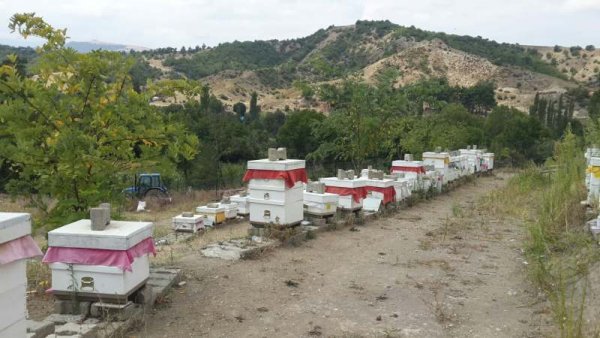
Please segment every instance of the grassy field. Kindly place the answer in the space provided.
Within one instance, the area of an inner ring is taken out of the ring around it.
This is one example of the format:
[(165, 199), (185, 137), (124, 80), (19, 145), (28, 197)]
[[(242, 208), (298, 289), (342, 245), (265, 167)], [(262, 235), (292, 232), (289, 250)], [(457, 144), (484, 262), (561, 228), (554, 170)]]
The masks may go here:
[(574, 137), (569, 134), (556, 146), (554, 157), (548, 161), (545, 167), (531, 167), (512, 178), (506, 188), (493, 193), (481, 203), (501, 219), (511, 218), (516, 219), (526, 228), (529, 235), (525, 247), (531, 280), (539, 289), (545, 293), (551, 305), (554, 318), (562, 337), (591, 337), (600, 335), (596, 321), (586, 320), (586, 314), (596, 310), (585, 308), (589, 306), (587, 299), (592, 291), (587, 280), (589, 270), (597, 266), (600, 255), (597, 244), (584, 227), (586, 216), (585, 208), (579, 203), (587, 197), (584, 182), (585, 167), (582, 153)]

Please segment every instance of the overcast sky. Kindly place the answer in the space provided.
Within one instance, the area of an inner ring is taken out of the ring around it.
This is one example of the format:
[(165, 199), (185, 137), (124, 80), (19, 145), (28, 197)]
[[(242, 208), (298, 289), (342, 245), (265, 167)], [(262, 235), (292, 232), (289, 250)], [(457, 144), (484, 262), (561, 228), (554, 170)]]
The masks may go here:
[(485, 37), (501, 42), (513, 42), (532, 45), (600, 45), (600, 0), (347, 0), (179, 0), (0, 0), (0, 44), (25, 45), (36, 44), (35, 40), (24, 41), (14, 34), (10, 34), (7, 27), (10, 16), (17, 12), (35, 12), (56, 28), (68, 28), (68, 36), (74, 41), (85, 41), (96, 40), (155, 48), (169, 46), (176, 47), (206, 44), (212, 46), (222, 42), (237, 40), (278, 39), (294, 38), (308, 35), (319, 29), (334, 25), (349, 25), (358, 20), (389, 20), (397, 24), (450, 33)]

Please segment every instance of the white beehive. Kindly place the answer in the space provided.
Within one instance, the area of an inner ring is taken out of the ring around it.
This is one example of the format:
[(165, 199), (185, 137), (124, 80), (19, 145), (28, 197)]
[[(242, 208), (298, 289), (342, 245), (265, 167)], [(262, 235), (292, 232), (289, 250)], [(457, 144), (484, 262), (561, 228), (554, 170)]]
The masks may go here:
[(450, 162), (450, 154), (447, 152), (424, 152), (423, 155), (423, 163), (427, 165), (433, 165), (436, 170), (441, 173), (442, 177), (442, 184), (445, 185), (448, 183), (453, 181), (458, 178), (458, 173), (451, 167)]
[(304, 212), (311, 215), (324, 216), (331, 216), (336, 213), (339, 200), (339, 195), (330, 193), (322, 193), (304, 191), (303, 194)]
[(238, 208), (236, 203), (235, 203), (231, 201), (223, 201), (218, 203), (219, 207), (225, 208), (224, 209), (224, 214), (226, 219), (233, 219), (237, 217)]
[(400, 173), (404, 174), (406, 178), (413, 178), (417, 179), (425, 173), (424, 163), (421, 161), (412, 161), (400, 160), (396, 160), (392, 162), (391, 174)]
[(429, 181), (428, 184), (429, 187), (433, 187), (437, 192), (441, 192), (443, 188), (443, 180), (444, 176), (443, 176), (442, 172), (436, 169), (432, 166), (426, 166), (427, 170), (425, 176)]
[(484, 153), (483, 156), (483, 162), (485, 167), (487, 171), (490, 171), (494, 169), (494, 153)]
[(410, 180), (404, 177), (399, 177), (392, 175), (389, 176), (393, 177), (393, 185), (396, 192), (396, 202), (400, 202), (406, 199), (411, 196), (411, 190), (408, 184)]
[(590, 174), (588, 189), (588, 203), (593, 205), (599, 202), (600, 194), (600, 157), (592, 157), (590, 160), (589, 170)]
[(469, 175), (469, 161), (467, 157), (468, 156), (457, 154), (459, 155), (451, 156), (450, 161), (457, 169), (458, 167), (458, 175), (459, 177), (463, 177)]
[[(268, 224), (291, 225), (299, 224), (303, 219), (303, 183), (299, 181), (295, 182), (292, 187), (288, 187), (285, 180), (281, 178), (264, 179), (260, 178), (250, 178), (248, 185), (248, 189), (249, 219), (251, 224), (260, 226)], [(287, 172), (300, 169), (304, 170), (305, 166), (305, 160), (288, 159), (276, 160), (263, 159), (259, 160), (248, 161), (248, 170), (258, 171), (279, 172)]]
[(125, 296), (129, 294), (145, 283), (149, 276), (149, 260), (148, 255), (144, 255), (135, 259), (131, 265), (131, 271), (123, 270), (119, 267), (107, 266), (57, 263), (50, 263), (49, 266), (52, 271), (52, 288), (53, 292), (64, 293), (72, 293), (72, 292), (113, 296)]
[(179, 231), (196, 233), (198, 231), (204, 229), (204, 219), (203, 215), (198, 215), (184, 216), (184, 214), (176, 215), (172, 220), (172, 224), (175, 231)]
[[(384, 201), (383, 193), (370, 188), (370, 187), (386, 189), (389, 188), (394, 188), (395, 184), (394, 180), (390, 179), (381, 179), (383, 180), (374, 179), (362, 178), (365, 182), (365, 187), (372, 197), (377, 198), (382, 200), (382, 204), (385, 204)], [(396, 199), (394, 196), (394, 200)]]
[[(26, 313), (26, 289), (27, 285), (26, 272), (26, 259), (22, 258), (5, 264), (0, 264), (0, 337), (25, 337), (26, 333), (26, 327), (25, 323)], [(9, 245), (13, 242), (29, 235), (31, 231), (31, 219), (29, 214), (21, 213), (0, 213), (0, 246), (5, 245)]]
[(230, 197), (230, 200), (237, 205), (237, 214), (243, 216), (245, 216), (249, 214), (249, 205), (248, 200), (249, 196), (247, 194), (245, 195), (234, 195)]
[(483, 150), (479, 149), (460, 149), (459, 151), (461, 155), (467, 156), (469, 174), (473, 174), (482, 171), (483, 154), (484, 154)]
[(212, 226), (223, 223), (225, 220), (225, 214), (226, 208), (225, 208), (217, 203), (212, 203), (202, 206), (196, 207), (196, 213), (200, 214), (205, 215), (209, 222), (204, 224), (207, 225)]
[[(336, 177), (329, 177), (327, 178), (320, 178), (318, 182), (324, 183), (328, 187), (333, 187), (353, 189), (363, 191), (366, 184), (364, 180), (359, 178), (351, 179), (343, 179), (341, 180)], [(362, 202), (363, 198), (360, 198), (357, 202), (352, 195), (343, 195), (339, 194), (338, 207), (343, 210), (350, 210), (354, 211), (362, 208)]]
[[(88, 295), (123, 298), (145, 283), (149, 276), (149, 264), (148, 255), (144, 254), (134, 259), (131, 265), (131, 271), (123, 270), (119, 267), (82, 264), (66, 264), (69, 262), (52, 262), (48, 265), (52, 271), (52, 291), (57, 296), (71, 294), (75, 292), (79, 295)], [(103, 231), (95, 231), (91, 229), (91, 220), (84, 219), (48, 232), (48, 247), (64, 248), (93, 249), (126, 251), (145, 240), (152, 237), (152, 222), (111, 221)], [(83, 249), (82, 254), (91, 254)]]

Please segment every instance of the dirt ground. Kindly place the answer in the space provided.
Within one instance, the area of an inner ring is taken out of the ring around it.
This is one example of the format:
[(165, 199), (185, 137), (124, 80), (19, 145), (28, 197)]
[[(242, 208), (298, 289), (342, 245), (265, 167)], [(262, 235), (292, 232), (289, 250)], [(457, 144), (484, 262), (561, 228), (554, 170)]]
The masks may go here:
[(279, 248), (254, 260), (232, 262), (201, 257), (199, 250), (191, 250), (180, 258), (180, 265), (185, 271), (187, 284), (175, 290), (164, 303), (147, 316), (147, 322), (137, 334), (147, 337), (315, 337), (537, 337), (547, 335), (552, 328), (547, 308), (527, 280), (525, 259), (521, 250), (523, 231), (517, 224), (491, 219), (476, 202), (488, 192), (506, 184), (506, 176), (480, 178), (445, 195), (354, 228), (345, 227), (335, 231), (319, 233), (316, 238), (298, 247)]

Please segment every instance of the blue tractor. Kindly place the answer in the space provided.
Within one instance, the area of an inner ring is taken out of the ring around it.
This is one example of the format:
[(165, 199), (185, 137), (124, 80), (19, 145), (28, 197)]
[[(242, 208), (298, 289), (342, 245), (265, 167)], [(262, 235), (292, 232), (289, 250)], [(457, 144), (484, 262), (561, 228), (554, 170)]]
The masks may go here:
[(140, 200), (144, 200), (150, 206), (160, 206), (171, 202), (171, 198), (169, 194), (168, 190), (161, 180), (161, 175), (158, 173), (141, 173), (143, 174), (136, 175), (134, 181), (134, 186), (130, 186), (122, 191), (131, 198), (136, 198)]

